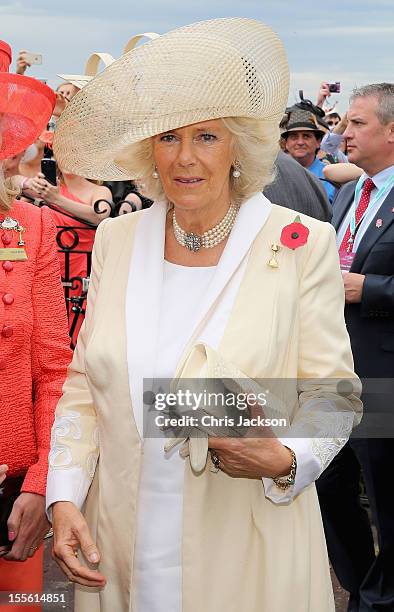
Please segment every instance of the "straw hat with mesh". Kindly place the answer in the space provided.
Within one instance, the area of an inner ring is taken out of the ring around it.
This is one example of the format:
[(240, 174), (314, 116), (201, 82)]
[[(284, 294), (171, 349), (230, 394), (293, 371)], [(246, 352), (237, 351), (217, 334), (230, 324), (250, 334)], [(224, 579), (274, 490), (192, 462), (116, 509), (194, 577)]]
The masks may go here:
[[(79, 89), (84, 88), (99, 72), (99, 68), (101, 61), (106, 68), (116, 60), (112, 55), (104, 52), (95, 52), (90, 55), (85, 65), (85, 74), (80, 75), (76, 74), (58, 74), (57, 76)], [(125, 46), (123, 53), (126, 53), (133, 49), (141, 39), (146, 38), (152, 40), (160, 36), (152, 32), (147, 33), (137, 34), (130, 39)]]
[(115, 60), (110, 54), (101, 52), (95, 52), (90, 55), (85, 65), (85, 74), (81, 75), (75, 74), (58, 74), (59, 77), (70, 83), (79, 89), (81, 89), (97, 75), (99, 70), (99, 66), (101, 62), (107, 67), (112, 64)]
[(71, 101), (58, 122), (54, 142), (54, 151), (61, 169), (90, 178), (105, 180), (122, 180), (134, 178), (117, 160), (122, 159), (128, 146), (141, 140), (166, 131), (202, 121), (232, 116), (253, 118), (279, 123), (284, 113), (288, 95), (288, 65), (283, 45), (275, 33), (261, 22), (243, 18), (224, 18), (197, 23), (174, 30), (139, 47), (124, 55), (87, 84)]
[(12, 57), (10, 46), (5, 41), (0, 41), (0, 160), (11, 157), (21, 152), (34, 142), (45, 127), (52, 113), (56, 99), (54, 92), (47, 86), (35, 79), (17, 74), (12, 74), (8, 72)]

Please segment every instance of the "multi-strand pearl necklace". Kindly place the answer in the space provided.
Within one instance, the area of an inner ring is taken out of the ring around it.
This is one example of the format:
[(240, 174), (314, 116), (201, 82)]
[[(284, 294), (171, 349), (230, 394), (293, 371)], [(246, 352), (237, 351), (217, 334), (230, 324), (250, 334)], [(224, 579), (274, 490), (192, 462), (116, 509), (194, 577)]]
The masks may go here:
[(225, 216), (217, 225), (200, 235), (193, 232), (187, 232), (181, 228), (177, 222), (176, 218), (175, 209), (173, 212), (173, 230), (177, 242), (191, 251), (196, 252), (203, 248), (213, 248), (219, 244), (228, 236), (234, 225), (239, 208), (236, 204), (231, 204)]

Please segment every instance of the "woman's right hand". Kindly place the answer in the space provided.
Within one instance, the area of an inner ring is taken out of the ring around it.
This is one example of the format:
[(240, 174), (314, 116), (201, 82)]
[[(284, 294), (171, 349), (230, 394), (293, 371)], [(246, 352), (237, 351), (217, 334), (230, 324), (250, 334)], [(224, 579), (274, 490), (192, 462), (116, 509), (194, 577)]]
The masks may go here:
[(4, 481), (6, 477), (6, 473), (8, 469), (8, 466), (4, 464), (2, 465), (0, 465), (0, 484)]
[(26, 61), (26, 51), (24, 50), (20, 50), (16, 61), (16, 71), (15, 69), (16, 74), (24, 75), (25, 72), (27, 68), (31, 66), (31, 64)]
[(61, 114), (65, 109), (69, 101), (68, 97), (67, 99), (62, 93), (56, 92), (56, 102), (55, 107), (53, 111), (53, 115), (54, 117), (59, 118)]
[(53, 518), (52, 523), (54, 535), (54, 540), (52, 557), (59, 565), (70, 581), (89, 587), (104, 587), (106, 582), (105, 578), (98, 570), (90, 569), (81, 564), (76, 554), (79, 548), (80, 548), (86, 560), (90, 564), (97, 565), (100, 560), (100, 554), (91, 536), (88, 526), (84, 517), (74, 504), (70, 502), (55, 502), (52, 507)]

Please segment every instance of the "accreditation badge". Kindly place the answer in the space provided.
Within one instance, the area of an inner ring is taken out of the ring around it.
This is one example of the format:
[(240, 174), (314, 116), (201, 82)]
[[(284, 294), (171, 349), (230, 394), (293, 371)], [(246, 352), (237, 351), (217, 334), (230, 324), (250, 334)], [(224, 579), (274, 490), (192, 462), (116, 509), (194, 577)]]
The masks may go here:
[(346, 273), (349, 272), (353, 262), (356, 253), (352, 252), (341, 251), (339, 252), (340, 262), (340, 266), (342, 273)]

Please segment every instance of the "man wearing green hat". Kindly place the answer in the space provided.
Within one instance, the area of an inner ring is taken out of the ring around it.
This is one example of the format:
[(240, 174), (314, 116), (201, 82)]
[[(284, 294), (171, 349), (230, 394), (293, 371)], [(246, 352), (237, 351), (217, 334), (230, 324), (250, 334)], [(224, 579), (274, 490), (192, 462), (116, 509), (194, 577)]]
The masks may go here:
[(281, 134), (286, 143), (285, 148), (288, 154), (318, 178), (322, 180), (330, 202), (332, 202), (335, 194), (335, 189), (333, 185), (325, 180), (323, 172), (324, 163), (316, 157), (321, 141), (325, 133), (323, 128), (329, 129), (323, 120), (319, 113), (320, 109), (307, 100), (302, 100), (301, 102), (287, 109), (286, 119), (281, 123), (285, 131)]

